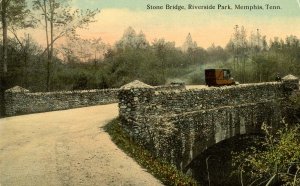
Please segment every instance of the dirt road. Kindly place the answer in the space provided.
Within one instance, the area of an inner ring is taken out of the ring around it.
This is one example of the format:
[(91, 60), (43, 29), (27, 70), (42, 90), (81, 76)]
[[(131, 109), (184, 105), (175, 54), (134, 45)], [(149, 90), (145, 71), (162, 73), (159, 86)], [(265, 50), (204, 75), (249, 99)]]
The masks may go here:
[(63, 185), (97, 185), (101, 186), (110, 185), (161, 185), (155, 178), (145, 171), (135, 162), (125, 154), (111, 141), (109, 136), (102, 128), (106, 123), (118, 115), (118, 109), (116, 104), (99, 106), (69, 110), (37, 114), (0, 119), (0, 186), (20, 186), (24, 185), (28, 186), (37, 185), (37, 186), (50, 185), (56, 186)]

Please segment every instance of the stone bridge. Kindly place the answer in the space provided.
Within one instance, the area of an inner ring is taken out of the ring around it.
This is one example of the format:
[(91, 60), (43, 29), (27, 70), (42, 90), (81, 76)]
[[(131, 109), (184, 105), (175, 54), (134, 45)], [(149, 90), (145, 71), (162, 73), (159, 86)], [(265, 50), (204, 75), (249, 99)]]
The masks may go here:
[(289, 95), (294, 91), (299, 89), (299, 79), (291, 75), (284, 78), (282, 82), (275, 82), (251, 84), (245, 84), (236, 86), (220, 87), (207, 87), (200, 89), (186, 89), (183, 84), (175, 85), (167, 87), (152, 87), (141, 82), (134, 82), (121, 88), (119, 95), (119, 113), (122, 126), (130, 135), (135, 141), (151, 151), (158, 157), (165, 159), (178, 167), (179, 169), (184, 170), (188, 167), (189, 163), (207, 148), (225, 139), (238, 135), (255, 133), (260, 132), (261, 124), (264, 122), (276, 128), (285, 115), (285, 113), (283, 105), (287, 103)]
[(141, 82), (136, 81), (124, 86), (120, 89), (95, 90), (37, 93), (32, 93), (21, 87), (15, 87), (6, 91), (5, 96), (6, 115), (10, 116), (33, 113), (67, 109), (119, 102), (119, 114), (122, 126), (134, 140), (148, 149), (153, 152), (155, 156), (160, 157), (172, 163), (182, 170), (186, 169), (191, 161), (195, 158), (207, 148), (225, 139), (242, 134), (248, 134), (260, 132), (260, 127), (263, 122), (276, 127), (285, 115), (285, 111), (283, 105), (287, 103), (289, 95), (294, 91), (299, 89), (299, 79), (293, 76), (288, 76), (281, 82), (274, 82), (222, 87), (204, 87), (200, 89), (186, 89), (185, 84), (178, 84), (167, 86), (152, 87)]

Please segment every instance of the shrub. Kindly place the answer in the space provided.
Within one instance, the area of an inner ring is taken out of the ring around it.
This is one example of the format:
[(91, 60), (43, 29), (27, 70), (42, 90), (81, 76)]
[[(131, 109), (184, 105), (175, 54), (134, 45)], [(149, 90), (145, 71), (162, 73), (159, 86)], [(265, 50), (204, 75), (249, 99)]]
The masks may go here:
[(262, 129), (265, 133), (264, 140), (256, 147), (250, 147), (249, 149), (238, 154), (233, 154), (234, 166), (236, 166), (239, 174), (242, 186), (246, 182), (250, 185), (259, 185), (263, 184), (268, 185), (300, 185), (300, 175), (298, 175), (300, 170), (300, 140), (299, 125), (291, 127), (284, 122), (282, 128), (276, 132), (272, 132), (272, 128), (263, 123)]

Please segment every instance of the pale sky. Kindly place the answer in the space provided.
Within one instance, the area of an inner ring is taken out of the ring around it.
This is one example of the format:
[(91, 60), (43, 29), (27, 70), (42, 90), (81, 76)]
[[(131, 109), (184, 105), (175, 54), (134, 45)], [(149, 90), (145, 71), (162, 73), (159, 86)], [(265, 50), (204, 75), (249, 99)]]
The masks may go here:
[[(100, 37), (107, 43), (113, 44), (122, 37), (124, 30), (130, 26), (138, 32), (142, 30), (150, 42), (157, 38), (164, 38), (169, 41), (175, 41), (177, 46), (181, 46), (188, 34), (191, 33), (193, 40), (197, 42), (198, 46), (206, 48), (212, 44), (224, 46), (229, 40), (234, 30), (233, 29), (235, 25), (242, 25), (246, 28), (248, 36), (259, 27), (262, 34), (267, 35), (268, 39), (278, 36), (284, 38), (288, 35), (295, 35), (300, 39), (300, 7), (299, 0), (73, 0), (73, 6), (77, 8), (86, 9), (92, 9), (99, 8), (102, 12), (96, 18), (97, 22), (91, 24), (88, 30), (83, 30), (78, 33), (84, 38)], [(216, 6), (216, 10), (165, 10), (147, 10), (147, 4), (157, 6), (165, 6), (166, 4), (175, 5), (182, 5), (186, 7), (190, 4), (201, 6), (206, 5), (212, 5)], [(265, 10), (238, 10), (234, 9), (235, 5), (250, 5), (262, 6)], [(231, 6), (233, 10), (217, 10), (218, 4)], [(280, 6), (281, 10), (267, 10), (265, 4)]]

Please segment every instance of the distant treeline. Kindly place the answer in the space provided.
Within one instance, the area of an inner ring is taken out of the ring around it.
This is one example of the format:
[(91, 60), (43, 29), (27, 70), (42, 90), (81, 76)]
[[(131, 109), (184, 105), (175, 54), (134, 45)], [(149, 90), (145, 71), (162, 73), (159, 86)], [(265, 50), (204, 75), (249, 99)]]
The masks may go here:
[[(6, 82), (6, 88), (18, 85), (33, 91), (60, 90), (87, 89), (119, 87), (133, 80), (137, 79), (151, 85), (159, 85), (175, 81), (182, 81), (188, 84), (204, 84), (204, 76), (203, 72), (205, 68), (228, 68), (232, 70), (232, 74), (236, 80), (242, 83), (252, 82), (273, 81), (277, 73), (283, 76), (289, 74), (300, 75), (300, 40), (295, 36), (289, 36), (283, 39), (278, 38), (274, 38), (268, 41), (258, 30), (248, 36), (246, 30), (242, 27), (235, 26), (232, 37), (225, 48), (213, 45), (206, 49), (200, 47), (192, 40), (192, 36), (189, 33), (182, 47), (176, 47), (174, 42), (167, 41), (164, 39), (158, 39), (151, 42), (148, 42), (143, 32), (137, 33), (134, 29), (130, 27), (124, 31), (123, 37), (113, 46), (103, 43), (101, 39), (88, 40), (79, 38), (68, 38), (64, 45), (55, 47), (54, 50), (54, 57), (49, 66), (47, 56), (43, 48), (28, 35), (20, 38), (10, 37), (8, 43), (7, 61), (8, 67)], [(47, 74), (49, 68), (50, 79), (49, 90), (47, 87)], [(3, 56), (2, 49), (0, 55)], [(1, 43), (0, 48), (4, 47)]]

